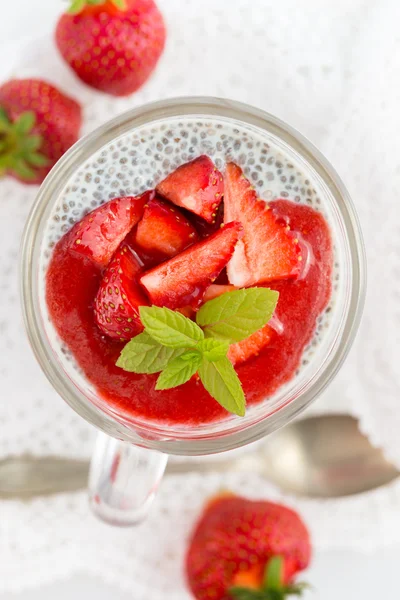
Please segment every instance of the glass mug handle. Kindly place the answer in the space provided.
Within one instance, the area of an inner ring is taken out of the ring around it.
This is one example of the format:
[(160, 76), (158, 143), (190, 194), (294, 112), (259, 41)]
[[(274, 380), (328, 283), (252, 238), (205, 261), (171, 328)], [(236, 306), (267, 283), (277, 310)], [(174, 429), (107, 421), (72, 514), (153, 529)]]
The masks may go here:
[(139, 523), (146, 517), (164, 473), (168, 459), (168, 455), (146, 449), (109, 437), (103, 433), (99, 433), (97, 439), (89, 473), (89, 498), (91, 507), (94, 514), (107, 523), (120, 526), (132, 526)]

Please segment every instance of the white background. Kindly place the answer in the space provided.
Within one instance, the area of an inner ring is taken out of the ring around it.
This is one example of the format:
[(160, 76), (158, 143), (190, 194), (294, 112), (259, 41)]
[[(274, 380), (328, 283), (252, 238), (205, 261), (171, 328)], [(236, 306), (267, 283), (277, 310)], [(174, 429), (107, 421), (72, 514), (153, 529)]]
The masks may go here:
[[(400, 597), (396, 591), (399, 556), (387, 550), (378, 554), (363, 555), (348, 551), (340, 551), (321, 553), (314, 557), (313, 565), (307, 574), (307, 580), (311, 582), (316, 591), (306, 596), (318, 600), (356, 599), (365, 600), (374, 600), (378, 597), (391, 599)], [(1, 0), (0, 35), (0, 42), (19, 39), (34, 34), (36, 30), (47, 29), (61, 11), (65, 2), (61, 0), (14, 0), (10, 2)], [(128, 591), (120, 592), (99, 581), (84, 575), (80, 575), (66, 581), (16, 595), (17, 600), (65, 600), (71, 598), (95, 598), (99, 600), (107, 600), (112, 596), (113, 600), (123, 600), (133, 597)], [(10, 595), (0, 594), (0, 600), (9, 600)], [(235, 1), (231, 0), (229, 6), (232, 11)], [(3, 55), (0, 60), (4, 61), (8, 58)]]

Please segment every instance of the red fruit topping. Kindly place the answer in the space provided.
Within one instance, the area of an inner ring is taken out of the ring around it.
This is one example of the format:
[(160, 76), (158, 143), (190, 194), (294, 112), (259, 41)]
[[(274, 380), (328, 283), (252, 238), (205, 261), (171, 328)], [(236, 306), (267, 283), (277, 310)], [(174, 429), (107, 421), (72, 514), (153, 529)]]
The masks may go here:
[(71, 249), (86, 256), (101, 265), (106, 266), (115, 251), (131, 229), (141, 218), (148, 196), (148, 192), (138, 197), (124, 197), (111, 200), (88, 214), (78, 223), (74, 226), (70, 233), (71, 241)]
[(165, 43), (166, 32), (162, 16), (153, 0), (125, 0), (125, 10), (119, 9), (116, 2), (109, 0), (92, 2), (89, 0), (81, 11), (76, 14), (63, 14), (59, 20), (56, 31), (56, 43), (63, 57), (79, 78), (87, 84), (104, 92), (118, 96), (130, 95), (146, 81), (154, 69), (162, 53)]
[(185, 208), (201, 217), (209, 223), (213, 223), (216, 219), (218, 207), (222, 200), (224, 185), (222, 176), (208, 156), (203, 155), (183, 165), (178, 168), (164, 179), (156, 188), (158, 193), (176, 205)]
[(136, 257), (127, 244), (123, 243), (115, 254), (105, 272), (96, 297), (94, 305), (95, 320), (98, 326), (105, 335), (120, 341), (129, 340), (143, 330), (139, 315), (139, 306), (148, 305), (148, 301), (137, 282), (136, 278), (142, 268)]
[(206, 290), (225, 266), (232, 256), (235, 246), (243, 233), (240, 223), (230, 223), (211, 236), (187, 249), (182, 253), (144, 274), (139, 280), (147, 291), (152, 303), (158, 306), (164, 306), (174, 309), (186, 306), (198, 307), (202, 300)]
[(225, 293), (236, 290), (237, 289), (235, 286), (231, 285), (226, 285), (212, 284), (206, 291), (203, 299), (203, 303), (204, 303), (217, 297)]
[(233, 365), (239, 364), (246, 361), (252, 357), (257, 356), (264, 347), (269, 344), (271, 338), (274, 333), (274, 329), (267, 323), (263, 328), (257, 331), (247, 338), (230, 346), (228, 353), (228, 357)]
[[(226, 600), (231, 597), (229, 590), (234, 586), (246, 587), (249, 591), (245, 598), (284, 598), (290, 591), (289, 586), (297, 573), (307, 567), (310, 561), (311, 549), (309, 534), (302, 520), (294, 511), (284, 506), (265, 501), (253, 501), (231, 495), (223, 495), (207, 505), (192, 535), (186, 557), (186, 571), (189, 587), (197, 600)], [(271, 558), (280, 556), (282, 561), (282, 571), (279, 580), (273, 583), (283, 587), (271, 590), (271, 597), (267, 591), (267, 585), (263, 586), (263, 578), (266, 567)], [(258, 590), (258, 595), (252, 595), (252, 590)]]
[(179, 308), (178, 307), (177, 312), (179, 312), (188, 318), (192, 319), (195, 315), (195, 310), (190, 306), (184, 306), (186, 307)]
[(189, 213), (190, 215), (190, 219), (195, 227), (201, 238), (207, 237), (220, 229), (224, 222), (224, 205), (223, 200), (217, 210), (214, 220), (210, 223), (199, 217), (193, 213)]
[(136, 245), (139, 251), (143, 251), (145, 255), (153, 260), (154, 265), (174, 256), (182, 251), (189, 246), (198, 241), (199, 237), (195, 229), (184, 215), (180, 211), (169, 204), (157, 198), (152, 198), (145, 207), (143, 216), (137, 227), (135, 239)]
[(242, 170), (235, 163), (228, 163), (226, 168), (224, 205), (225, 209), (225, 222), (240, 221), (244, 228), (244, 236), (237, 246), (232, 259), (227, 268), (229, 281), (239, 287), (245, 287), (268, 281), (297, 277), (300, 271), (301, 250), (297, 240), (286, 224), (276, 218), (273, 212), (265, 202), (258, 199), (257, 195), (250, 183), (244, 176)]
[(82, 120), (81, 107), (77, 102), (64, 94), (55, 87), (43, 81), (34, 79), (13, 79), (0, 86), (0, 138), (2, 143), (0, 150), (0, 176), (7, 173), (26, 183), (40, 184), (58, 159), (78, 140)]

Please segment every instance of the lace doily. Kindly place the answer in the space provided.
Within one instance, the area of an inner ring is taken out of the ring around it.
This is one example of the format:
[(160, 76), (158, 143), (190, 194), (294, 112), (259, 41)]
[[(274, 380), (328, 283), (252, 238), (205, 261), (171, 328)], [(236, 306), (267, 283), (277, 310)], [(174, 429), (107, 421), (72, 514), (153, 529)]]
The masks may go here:
[[(114, 99), (95, 92), (79, 83), (60, 60), (49, 34), (2, 52), (10, 61), (0, 66), (1, 81), (10, 76), (43, 76), (79, 98), (85, 109), (84, 134), (125, 109), (168, 96), (199, 94), (231, 97), (265, 109), (294, 125), (324, 151), (347, 183), (363, 224), (369, 263), (369, 288), (364, 319), (355, 345), (343, 369), (311, 412), (349, 412), (359, 417), (363, 430), (400, 468), (400, 414), (398, 377), (400, 316), (399, 228), (398, 191), (400, 182), (399, 99), (400, 56), (397, 49), (400, 8), (395, 0), (363, 0), (327, 2), (283, 0), (278, 5), (271, 0), (237, 0), (228, 4), (223, 0), (158, 0), (167, 21), (169, 36), (166, 51), (150, 83), (129, 99)], [(89, 514), (85, 494), (62, 495), (29, 503), (1, 502), (0, 537), (0, 591), (40, 584), (83, 569), (129, 588), (136, 600), (147, 599), (151, 583), (151, 598), (187, 599), (181, 572), (186, 534), (204, 499), (221, 487), (287, 502), (299, 510), (310, 527), (317, 548), (348, 547), (364, 550), (394, 544), (400, 539), (400, 482), (361, 496), (340, 500), (320, 501), (283, 497), (276, 489), (253, 475), (173, 477), (165, 480), (149, 520), (136, 530), (114, 530), (99, 523)], [(17, 260), (21, 231), (37, 190), (9, 179), (0, 183), (2, 210), (0, 225), (0, 332), (2, 399), (0, 406), (0, 458), (23, 452), (81, 457), (90, 455), (95, 432), (58, 398), (36, 364), (25, 337), (19, 308)]]

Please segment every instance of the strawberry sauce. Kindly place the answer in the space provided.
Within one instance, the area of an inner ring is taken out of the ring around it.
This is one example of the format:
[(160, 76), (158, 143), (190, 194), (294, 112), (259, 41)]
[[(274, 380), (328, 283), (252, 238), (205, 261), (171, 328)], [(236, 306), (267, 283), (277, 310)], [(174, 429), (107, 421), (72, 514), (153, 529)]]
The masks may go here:
[[(73, 254), (68, 248), (70, 241), (68, 232), (55, 247), (47, 275), (47, 300), (50, 316), (60, 336), (70, 349), (76, 361), (104, 399), (116, 410), (126, 414), (151, 420), (194, 425), (220, 419), (228, 414), (204, 389), (201, 383), (194, 378), (183, 386), (165, 391), (155, 391), (154, 387), (158, 375), (144, 375), (128, 373), (114, 365), (124, 344), (104, 337), (94, 321), (93, 304), (101, 281), (101, 269), (83, 255)], [(259, 355), (236, 367), (246, 395), (248, 404), (254, 404), (273, 394), (280, 386), (292, 378), (299, 366), (304, 348), (311, 341), (316, 325), (317, 318), (327, 305), (330, 296), (333, 255), (329, 228), (324, 218), (312, 208), (286, 200), (278, 200), (269, 204), (276, 214), (287, 222), (308, 250), (307, 264), (300, 279), (272, 282), (268, 286), (281, 292), (275, 315), (281, 324), (279, 333), (275, 331), (269, 344)]]

